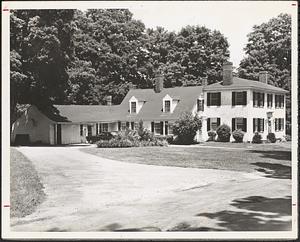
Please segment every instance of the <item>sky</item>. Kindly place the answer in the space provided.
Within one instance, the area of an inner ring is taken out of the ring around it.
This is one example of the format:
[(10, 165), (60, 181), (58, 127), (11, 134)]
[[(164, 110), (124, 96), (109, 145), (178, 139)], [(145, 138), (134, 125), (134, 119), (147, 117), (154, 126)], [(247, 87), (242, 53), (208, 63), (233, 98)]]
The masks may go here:
[(247, 34), (251, 32), (254, 25), (259, 25), (270, 20), (271, 18), (276, 17), (281, 13), (291, 13), (296, 6), (292, 6), (293, 1), (270, 1), (254, 2), (248, 1), (226, 2), (209, 1), (181, 2), (142, 2), (129, 7), (129, 9), (133, 14), (133, 18), (140, 20), (149, 28), (154, 28), (157, 26), (161, 26), (170, 31), (178, 31), (183, 27), (187, 25), (196, 25), (205, 26), (212, 30), (219, 30), (227, 39), (229, 43), (230, 57), (234, 67), (238, 67), (240, 62), (244, 58), (244, 53), (243, 49), (247, 42)]

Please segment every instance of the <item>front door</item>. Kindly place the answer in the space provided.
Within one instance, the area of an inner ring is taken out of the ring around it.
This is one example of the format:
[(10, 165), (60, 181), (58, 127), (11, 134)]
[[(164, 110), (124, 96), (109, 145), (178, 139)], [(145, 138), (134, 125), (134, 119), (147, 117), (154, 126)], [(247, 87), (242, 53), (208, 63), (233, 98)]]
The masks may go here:
[(56, 143), (57, 145), (61, 145), (62, 143), (62, 135), (61, 124), (57, 124), (56, 135), (57, 138)]

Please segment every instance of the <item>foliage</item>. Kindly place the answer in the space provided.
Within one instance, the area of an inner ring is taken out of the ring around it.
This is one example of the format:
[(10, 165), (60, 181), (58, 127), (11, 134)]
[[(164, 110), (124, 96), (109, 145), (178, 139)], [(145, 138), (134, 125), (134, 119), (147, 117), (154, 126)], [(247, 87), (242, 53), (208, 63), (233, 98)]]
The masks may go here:
[(268, 133), (267, 138), (267, 140), (271, 142), (271, 143), (275, 143), (276, 141), (276, 137), (274, 133)]
[(139, 139), (142, 141), (152, 141), (156, 139), (154, 138), (158, 138), (153, 136), (155, 135), (148, 130), (149, 129), (144, 128), (143, 123), (143, 122), (141, 119), (138, 124), (138, 131), (137, 129), (138, 134), (140, 137)]
[(262, 142), (262, 136), (257, 132), (256, 131), (252, 139), (252, 143), (261, 144)]
[(284, 137), (286, 141), (291, 141), (292, 140), (291, 135), (285, 135)]
[(216, 131), (212, 130), (210, 130), (209, 132), (208, 130), (208, 134), (209, 138), (208, 141), (215, 141), (216, 135), (217, 135)]
[(112, 133), (108, 132), (104, 132), (97, 135), (89, 136), (86, 137), (86, 138), (89, 143), (96, 143), (97, 141), (104, 140), (110, 140), (115, 136)]
[(220, 125), (217, 129), (216, 132), (218, 136), (218, 141), (223, 142), (229, 142), (230, 140), (231, 130), (229, 126), (225, 124)]
[(236, 129), (238, 130), (234, 130), (232, 133), (233, 137), (237, 143), (239, 143), (243, 142), (244, 132), (240, 129)]
[[(258, 80), (258, 75), (260, 71), (266, 71), (270, 74), (268, 83), (285, 89), (289, 91), (291, 90), (291, 16), (287, 14), (281, 14), (275, 18), (270, 19), (268, 22), (260, 25), (255, 25), (252, 32), (248, 36), (248, 43), (245, 48), (246, 56), (241, 62), (238, 71), (238, 75), (243, 78), (255, 80)], [(291, 94), (288, 94), (286, 99), (287, 115), (287, 123), (291, 122)]]
[(202, 125), (201, 119), (196, 115), (196, 116), (189, 112), (184, 112), (180, 117), (175, 123), (173, 128), (173, 132), (176, 137), (178, 143), (181, 144), (191, 144), (194, 142), (194, 138), (198, 130), (200, 130)]

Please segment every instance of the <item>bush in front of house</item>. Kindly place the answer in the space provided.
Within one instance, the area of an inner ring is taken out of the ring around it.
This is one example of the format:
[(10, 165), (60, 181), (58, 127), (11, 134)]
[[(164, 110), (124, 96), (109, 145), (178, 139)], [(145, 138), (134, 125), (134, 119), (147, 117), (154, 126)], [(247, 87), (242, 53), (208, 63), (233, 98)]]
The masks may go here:
[(228, 142), (230, 141), (231, 131), (230, 127), (228, 125), (224, 124), (220, 125), (217, 129), (216, 132), (218, 136), (218, 139), (217, 140), (221, 142)]
[(176, 143), (181, 144), (190, 144), (194, 143), (194, 138), (198, 130), (200, 130), (202, 125), (201, 119), (197, 116), (193, 116), (193, 114), (189, 112), (185, 112), (180, 116), (179, 120), (176, 121), (173, 127), (173, 132), (176, 137)]
[(232, 134), (233, 136), (233, 137), (237, 143), (242, 143), (243, 141), (244, 136), (244, 132), (240, 129), (236, 129), (238, 130), (234, 130)]
[(207, 141), (215, 141), (216, 135), (217, 135), (216, 131), (212, 130), (208, 131), (208, 137), (209, 137)]
[(291, 141), (291, 135), (288, 135), (288, 134), (284, 136), (285, 140), (287, 141)]
[(109, 132), (104, 132), (102, 133), (101, 133), (97, 135), (91, 136), (87, 136), (86, 139), (89, 143), (96, 143), (97, 141), (104, 140), (109, 140), (113, 138), (115, 136), (111, 133)]
[(268, 133), (267, 138), (267, 140), (271, 142), (271, 143), (275, 143), (276, 141), (276, 137), (274, 133)]
[(252, 139), (252, 143), (261, 144), (262, 142), (262, 136), (257, 132), (256, 131)]
[(100, 148), (118, 148), (133, 147), (134, 145), (129, 139), (115, 140), (117, 139), (112, 139), (110, 140), (101, 140), (97, 142), (97, 147)]

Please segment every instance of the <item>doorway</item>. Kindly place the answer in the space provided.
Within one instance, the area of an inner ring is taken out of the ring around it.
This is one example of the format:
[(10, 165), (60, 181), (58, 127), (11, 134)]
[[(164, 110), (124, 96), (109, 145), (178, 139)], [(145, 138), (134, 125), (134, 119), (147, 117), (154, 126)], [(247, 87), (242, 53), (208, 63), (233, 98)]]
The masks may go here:
[(57, 137), (56, 143), (57, 145), (61, 145), (62, 143), (62, 135), (61, 124), (57, 124), (56, 129), (56, 139)]

